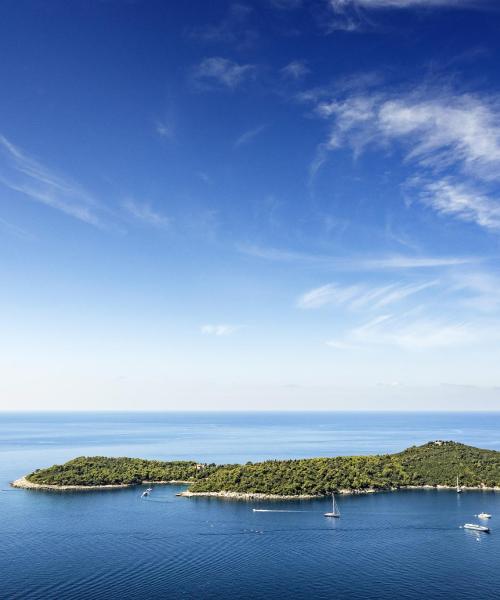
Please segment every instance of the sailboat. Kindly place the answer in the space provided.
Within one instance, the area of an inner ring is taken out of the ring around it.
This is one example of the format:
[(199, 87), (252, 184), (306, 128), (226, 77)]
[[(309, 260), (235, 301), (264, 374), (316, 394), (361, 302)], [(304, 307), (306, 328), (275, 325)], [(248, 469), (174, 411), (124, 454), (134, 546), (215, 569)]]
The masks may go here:
[(324, 513), (324, 517), (340, 518), (340, 511), (336, 502), (334, 493), (332, 493), (332, 512), (328, 512)]
[(459, 484), (459, 478), (457, 475), (456, 482), (456, 491), (457, 493), (461, 493), (462, 491), (462, 489)]

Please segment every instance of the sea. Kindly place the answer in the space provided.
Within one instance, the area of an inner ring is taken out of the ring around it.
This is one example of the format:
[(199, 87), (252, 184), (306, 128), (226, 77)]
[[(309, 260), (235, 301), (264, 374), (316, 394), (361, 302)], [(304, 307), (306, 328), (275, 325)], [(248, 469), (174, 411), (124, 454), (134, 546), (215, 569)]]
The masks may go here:
[[(12, 489), (8, 483), (29, 471), (83, 455), (127, 456), (163, 459), (192, 459), (202, 462), (231, 463), (272, 459), (396, 452), (435, 439), (451, 440), (500, 451), (500, 413), (272, 413), (187, 413), (127, 413), (0, 413), (0, 599), (9, 599), (226, 599), (446, 599), (496, 599), (500, 597), (500, 494), (492, 491), (413, 490), (338, 497), (341, 519), (327, 519), (322, 514), (332, 508), (330, 498), (294, 501), (247, 501), (176, 497), (185, 486), (172, 485), (156, 486), (149, 498), (141, 498), (142, 486), (111, 491), (51, 492)], [(490, 535), (462, 529), (465, 522), (479, 522), (475, 515), (483, 511), (492, 514)]]

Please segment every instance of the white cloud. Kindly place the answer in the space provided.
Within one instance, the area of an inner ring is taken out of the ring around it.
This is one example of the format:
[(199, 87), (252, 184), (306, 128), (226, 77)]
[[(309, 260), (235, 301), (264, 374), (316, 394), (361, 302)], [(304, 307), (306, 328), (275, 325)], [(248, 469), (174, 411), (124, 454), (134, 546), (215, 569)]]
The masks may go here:
[(240, 64), (227, 58), (219, 57), (210, 57), (202, 60), (200, 64), (193, 70), (193, 78), (196, 83), (202, 87), (213, 87), (213, 86), (231, 89), (235, 89), (245, 81), (254, 78), (256, 74), (256, 69), (255, 65), (249, 64)]
[(201, 333), (205, 335), (223, 336), (227, 336), (232, 334), (236, 331), (242, 327), (226, 324), (206, 324), (201, 327)]
[[(500, 230), (500, 204), (489, 190), (500, 178), (500, 98), (483, 98), (469, 94), (433, 93), (428, 91), (394, 95), (378, 93), (353, 95), (316, 104), (316, 112), (320, 116), (333, 122), (328, 140), (320, 146), (312, 167), (314, 174), (326, 160), (328, 152), (347, 146), (358, 156), (369, 147), (395, 148), (402, 151), (405, 163), (415, 168), (415, 174), (407, 180), (407, 187), (424, 203), (439, 213), (452, 216), (463, 221), (468, 221), (490, 230)], [(452, 179), (448, 174), (451, 168), (455, 173)]]
[(463, 221), (472, 222), (480, 226), (493, 231), (500, 231), (500, 202), (482, 193), (463, 183), (457, 183), (449, 178), (426, 184), (420, 194), (421, 200), (440, 214), (453, 216)]
[(332, 32), (337, 30), (350, 31), (357, 31), (366, 27), (372, 27), (374, 23), (370, 21), (371, 13), (400, 9), (471, 9), (492, 8), (492, 3), (487, 0), (327, 0), (327, 4), (333, 17), (327, 22), (326, 30)]
[(30, 233), (14, 224), (4, 219), (0, 218), (0, 229), (10, 234), (22, 239), (27, 240), (32, 240), (33, 236)]
[(174, 130), (171, 124), (170, 124), (165, 121), (158, 121), (155, 125), (155, 129), (158, 135), (163, 138), (171, 141), (174, 137)]
[(170, 224), (170, 219), (154, 210), (148, 203), (140, 203), (128, 198), (123, 204), (123, 208), (133, 217), (137, 220), (149, 225), (160, 228), (167, 228)]
[(390, 98), (377, 94), (369, 96), (354, 96), (341, 101), (323, 102), (318, 105), (316, 110), (321, 117), (334, 119), (334, 123), (327, 145), (330, 150), (349, 144), (358, 153), (369, 145), (385, 145), (398, 141), (406, 151), (406, 160), (424, 167), (439, 169), (453, 165), (468, 173), (480, 173), (482, 177), (494, 179), (500, 178), (500, 106), (498, 102), (465, 95), (446, 94), (432, 98), (425, 98), (412, 95)]
[(240, 46), (248, 45), (254, 42), (258, 37), (258, 32), (248, 27), (248, 18), (252, 14), (253, 10), (250, 6), (242, 4), (236, 3), (230, 5), (226, 16), (218, 24), (208, 24), (195, 28), (188, 32), (189, 37), (208, 43), (236, 43)]
[(362, 257), (340, 257), (317, 254), (312, 254), (290, 250), (249, 245), (239, 245), (238, 250), (244, 254), (265, 260), (280, 262), (289, 262), (333, 270), (397, 270), (437, 268), (477, 263), (482, 260), (478, 258), (463, 256), (462, 257), (414, 256), (396, 254), (370, 258)]
[(313, 289), (300, 296), (297, 302), (297, 307), (305, 309), (311, 309), (318, 308), (330, 304), (343, 304), (359, 296), (360, 292), (360, 288), (357, 286), (341, 287), (334, 284), (328, 284), (321, 287)]
[(388, 344), (410, 349), (422, 349), (436, 347), (443, 347), (472, 342), (475, 338), (472, 328), (464, 323), (443, 323), (438, 320), (422, 318), (407, 322), (399, 318), (388, 315), (382, 318), (378, 318), (354, 330), (351, 334), (358, 343), (369, 344)]
[(450, 282), (451, 289), (461, 294), (460, 303), (469, 309), (472, 309), (487, 312), (493, 312), (500, 309), (500, 277), (491, 273), (479, 271), (464, 271), (457, 273), (453, 273)]
[(238, 148), (249, 143), (261, 133), (266, 129), (266, 125), (261, 125), (257, 127), (247, 131), (238, 137), (234, 143), (234, 148)]
[(443, 257), (421, 256), (394, 255), (379, 258), (367, 259), (358, 262), (359, 266), (366, 269), (407, 269), (432, 268), (452, 266), (475, 263), (481, 260), (474, 257)]
[(0, 163), (0, 182), (13, 191), (21, 193), (32, 200), (50, 207), (88, 224), (98, 227), (105, 227), (101, 217), (98, 213), (105, 211), (91, 195), (80, 185), (54, 172), (39, 162), (27, 155), (2, 135), (0, 135), (0, 151), (4, 156), (5, 160)]
[(330, 284), (308, 291), (297, 300), (297, 307), (304, 309), (314, 309), (329, 305), (345, 306), (353, 310), (364, 309), (376, 310), (401, 301), (415, 294), (437, 285), (438, 281), (434, 280), (412, 284), (391, 283), (381, 286), (371, 286), (364, 284), (360, 284), (348, 286), (342, 286), (335, 284)]
[(358, 327), (352, 329), (341, 339), (326, 342), (330, 347), (339, 348), (342, 343), (346, 347), (364, 348), (374, 346), (392, 346), (408, 350), (422, 350), (451, 347), (498, 341), (500, 337), (500, 323), (481, 324), (457, 321), (448, 321), (414, 316), (410, 314), (399, 316), (389, 314), (379, 316)]
[(306, 61), (302, 60), (295, 60), (290, 62), (286, 66), (281, 69), (281, 73), (283, 77), (297, 81), (304, 78), (311, 70), (307, 67)]
[(477, 0), (329, 0), (330, 7), (335, 11), (342, 11), (351, 6), (356, 6), (370, 9), (392, 9), (396, 8), (403, 9), (422, 7), (462, 8), (467, 8), (475, 6), (485, 5), (485, 3)]

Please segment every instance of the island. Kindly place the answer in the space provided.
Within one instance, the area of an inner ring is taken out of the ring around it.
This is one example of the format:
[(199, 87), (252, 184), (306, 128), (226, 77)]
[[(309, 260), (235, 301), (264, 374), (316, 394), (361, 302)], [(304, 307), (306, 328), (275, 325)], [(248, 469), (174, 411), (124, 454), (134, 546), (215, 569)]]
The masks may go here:
[(362, 493), (409, 488), (455, 488), (457, 476), (463, 489), (500, 489), (500, 452), (474, 447), (451, 441), (438, 440), (419, 446), (414, 446), (395, 454), (359, 456), (344, 456), (287, 460), (273, 460), (242, 464), (207, 464), (194, 461), (162, 461), (133, 458), (78, 457), (63, 464), (37, 470), (12, 483), (14, 487), (59, 491), (105, 489), (143, 484), (183, 483), (189, 486), (182, 496), (211, 496), (231, 498), (308, 498), (324, 496), (331, 493)]

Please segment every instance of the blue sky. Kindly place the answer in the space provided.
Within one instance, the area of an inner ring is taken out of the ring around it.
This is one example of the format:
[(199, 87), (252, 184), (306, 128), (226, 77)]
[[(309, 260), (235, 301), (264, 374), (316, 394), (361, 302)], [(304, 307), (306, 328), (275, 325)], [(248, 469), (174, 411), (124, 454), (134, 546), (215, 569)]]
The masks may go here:
[(500, 405), (500, 74), (500, 11), (494, 2), (475, 0), (257, 0), (250, 2), (60, 1), (5, 1), (1, 9), (0, 181), (1, 399), (3, 409), (498, 409)]

